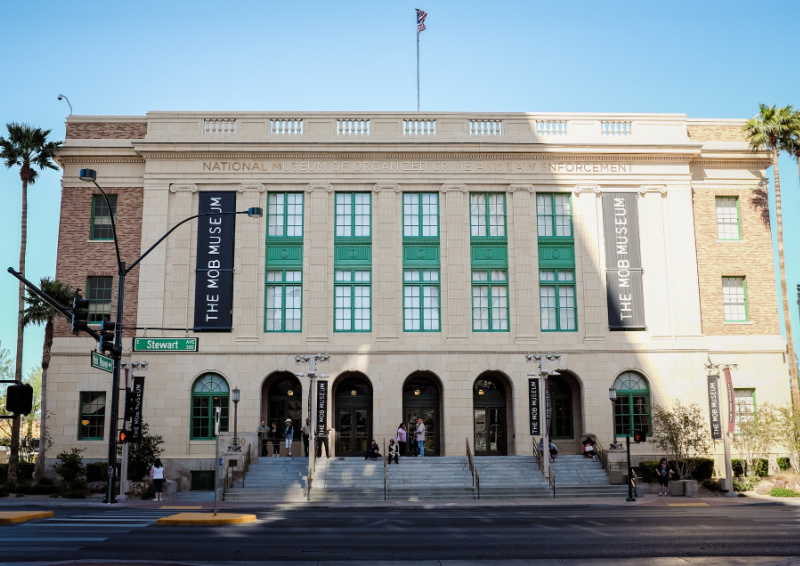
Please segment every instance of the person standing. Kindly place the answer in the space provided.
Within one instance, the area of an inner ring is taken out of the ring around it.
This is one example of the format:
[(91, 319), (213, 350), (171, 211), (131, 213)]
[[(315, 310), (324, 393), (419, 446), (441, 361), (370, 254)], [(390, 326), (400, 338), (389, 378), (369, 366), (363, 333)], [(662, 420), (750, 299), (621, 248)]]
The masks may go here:
[(155, 496), (154, 501), (163, 501), (163, 493), (164, 473), (165, 469), (160, 459), (156, 458), (154, 463), (151, 468), (150, 474), (152, 479)]
[(407, 437), (407, 433), (406, 424), (401, 422), (397, 430), (396, 438), (398, 446), (399, 454), (405, 457), (406, 455)]
[(325, 455), (328, 459), (329, 455), (328, 434), (330, 429), (325, 429), (325, 433), (315, 436), (316, 450), (316, 457), (321, 457), (322, 449), (323, 445), (325, 449)]
[(269, 434), (270, 438), (273, 448), (273, 457), (278, 457), (280, 449), (280, 433), (277, 428), (277, 422), (273, 421), (271, 425)]
[(291, 452), (294, 432), (293, 425), (291, 418), (287, 418), (285, 422), (284, 436), (285, 446), (288, 453), (288, 457), (292, 456)]
[(309, 456), (309, 441), (310, 433), (309, 435), (310, 427), (310, 420), (311, 419), (307, 418), (302, 429), (302, 437), (305, 455), (306, 457)]
[(425, 425), (424, 424), (422, 418), (417, 418), (417, 425), (415, 431), (415, 437), (417, 444), (419, 452), (419, 457), (424, 457), (424, 444), (426, 437)]
[(659, 496), (668, 496), (668, 487), (669, 481), (674, 472), (666, 458), (662, 458), (656, 468), (656, 473), (658, 477), (659, 485)]
[(267, 441), (267, 434), (269, 430), (265, 422), (265, 420), (261, 420), (261, 422), (257, 428), (258, 444), (261, 457), (262, 456), (268, 456)]

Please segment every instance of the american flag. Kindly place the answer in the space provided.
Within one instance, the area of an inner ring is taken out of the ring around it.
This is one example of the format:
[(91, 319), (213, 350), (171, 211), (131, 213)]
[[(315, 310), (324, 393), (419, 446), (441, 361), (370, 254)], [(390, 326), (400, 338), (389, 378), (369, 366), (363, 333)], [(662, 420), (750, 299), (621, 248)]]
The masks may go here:
[(427, 16), (427, 13), (419, 9), (416, 9), (417, 19), (417, 28), (418, 34), (426, 29), (424, 22)]

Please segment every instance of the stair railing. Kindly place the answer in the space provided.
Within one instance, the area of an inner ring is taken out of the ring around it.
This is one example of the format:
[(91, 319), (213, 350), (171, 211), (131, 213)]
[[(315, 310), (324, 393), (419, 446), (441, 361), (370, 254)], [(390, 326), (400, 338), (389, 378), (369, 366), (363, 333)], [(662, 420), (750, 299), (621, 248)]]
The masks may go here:
[(608, 454), (603, 448), (600, 442), (597, 442), (594, 447), (595, 453), (599, 459), (603, 468), (608, 476), (610, 474), (610, 463), (608, 458)]
[(242, 489), (245, 485), (245, 478), (246, 474), (249, 470), (249, 467), (251, 462), (250, 451), (250, 445), (248, 444), (245, 450), (245, 455), (241, 480), (242, 482)]
[(387, 463), (386, 444), (386, 440), (384, 436), (383, 443), (383, 465), (384, 487), (384, 501), (388, 501), (388, 482)]
[(478, 470), (475, 464), (469, 442), (469, 438), (467, 436), (466, 441), (466, 451), (470, 472), (472, 476), (473, 487), (476, 487), (477, 491), (477, 498), (480, 499), (480, 479)]
[(543, 460), (541, 452), (539, 449), (535, 439), (532, 439), (533, 450), (533, 454), (536, 460), (539, 470), (542, 475), (543, 480), (546, 480), (543, 466)]
[(551, 465), (548, 471), (548, 482), (553, 492), (553, 498), (556, 498), (556, 475)]

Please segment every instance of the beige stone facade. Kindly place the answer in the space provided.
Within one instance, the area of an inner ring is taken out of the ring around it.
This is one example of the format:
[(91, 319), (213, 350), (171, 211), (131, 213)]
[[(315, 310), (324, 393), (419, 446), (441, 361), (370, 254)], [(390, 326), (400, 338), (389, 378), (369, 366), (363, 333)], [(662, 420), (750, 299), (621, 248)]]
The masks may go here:
[[(529, 352), (559, 352), (560, 389), (554, 419), (565, 433), (556, 440), (562, 450), (576, 451), (581, 437), (593, 433), (606, 445), (614, 437), (608, 391), (622, 373), (635, 372), (647, 383), (649, 406), (680, 400), (708, 407), (704, 361), (736, 364), (734, 387), (758, 390), (758, 401), (789, 402), (786, 344), (779, 335), (770, 235), (746, 200), (765, 180), (768, 156), (750, 151), (738, 132), (745, 121), (694, 120), (675, 114), (619, 115), (589, 114), (203, 113), (153, 112), (144, 117), (69, 117), (67, 139), (58, 157), (64, 169), (58, 277), (78, 287), (102, 253), (113, 267), (113, 247), (72, 234), (88, 234), (87, 185), (77, 178), (82, 167), (97, 169), (99, 184), (120, 194), (116, 220), (122, 225), (142, 224), (127, 231), (123, 259), (130, 262), (176, 223), (197, 212), (203, 192), (233, 191), (237, 210), (262, 206), (268, 218), (236, 217), (232, 317), (230, 332), (194, 332), (198, 229), (195, 221), (176, 231), (138, 266), (136, 288), (126, 292), (126, 326), (136, 326), (135, 336), (199, 337), (199, 353), (123, 353), (124, 361), (147, 361), (144, 417), (152, 431), (164, 437), (165, 457), (181, 471), (211, 469), (214, 441), (194, 438), (193, 389), (200, 377), (212, 373), (241, 390), (237, 429), (251, 433), (273, 410), (270, 387), (308, 368), (295, 363), (295, 355), (328, 352), (332, 358), (319, 369), (329, 376), (328, 423), (334, 452), (350, 454), (343, 435), (355, 401), (346, 399), (354, 378), (366, 384), (364, 434), (380, 439), (393, 437), (398, 424), (417, 410), (409, 384), (426, 383), (438, 455), (463, 455), (466, 438), (473, 447), (486, 440), (486, 453), (530, 454), (528, 374), (539, 369), (524, 357)], [(55, 344), (48, 379), (49, 425), (56, 453), (73, 445), (86, 449), (84, 457), (103, 459), (109, 434), (97, 440), (80, 440), (81, 392), (110, 392), (110, 375), (88, 367), (91, 338), (73, 337), (63, 325)], [(634, 195), (641, 260), (643, 329), (619, 331), (609, 329), (606, 241), (610, 221), (602, 202), (608, 193)], [(267, 332), (268, 270), (302, 272), (301, 331)], [(439, 330), (418, 333), (405, 328), (405, 269), (438, 272)], [(273, 267), (294, 253), (289, 248), (267, 255), (280, 241), (268, 236), (270, 196), (274, 194), (302, 194), (302, 255), (294, 267)], [(369, 272), (369, 331), (336, 332), (337, 271)], [(550, 331), (542, 317), (541, 269), (568, 273), (573, 280), (557, 301), (574, 315), (574, 330)], [(336, 198), (343, 194), (369, 195), (370, 233), (366, 241), (337, 239)], [(404, 238), (404, 195), (436, 195), (438, 241)], [(539, 236), (538, 195), (568, 196), (569, 245)], [(751, 324), (728, 325), (722, 319), (721, 276), (746, 276)], [(504, 235), (494, 239), (471, 236), (472, 195), (498, 195)], [(474, 311), (475, 271), (504, 272), (507, 310)], [(733, 243), (716, 241), (715, 195), (739, 195), (743, 240)], [(500, 331), (477, 331), (475, 319), (485, 313), (508, 321)], [(298, 377), (298, 396), (303, 420), (307, 414), (308, 378)], [(478, 379), (489, 378), (495, 390), (480, 398)], [(484, 425), (480, 411), (499, 419), (495, 426)], [(653, 453), (652, 445), (635, 447), (639, 454)], [(293, 403), (283, 391), (280, 411)]]

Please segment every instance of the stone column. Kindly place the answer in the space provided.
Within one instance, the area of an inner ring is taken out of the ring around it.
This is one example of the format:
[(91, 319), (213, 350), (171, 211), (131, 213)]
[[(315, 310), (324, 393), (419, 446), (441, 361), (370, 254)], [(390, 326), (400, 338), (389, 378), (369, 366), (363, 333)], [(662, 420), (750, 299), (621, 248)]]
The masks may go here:
[[(139, 282), (136, 326), (164, 327), (165, 313), (165, 302), (167, 252), (173, 242), (167, 241), (156, 247), (143, 262), (135, 268), (139, 273)], [(191, 214), (191, 195), (189, 195), (189, 212), (181, 217), (177, 217), (177, 212), (173, 213), (170, 206), (170, 185), (166, 183), (152, 183), (145, 181), (142, 214), (141, 251), (146, 250), (176, 223)], [(183, 229), (191, 239), (192, 227), (187, 226), (176, 231), (171, 238)], [(125, 259), (129, 265), (138, 255)], [(186, 326), (183, 321), (179, 326)]]
[[(189, 309), (193, 301), (189, 290), (191, 278), (193, 273), (191, 260), (192, 256), (192, 240), (193, 230), (189, 227), (177, 230), (169, 238), (169, 243), (166, 247), (166, 262), (164, 276), (164, 326), (178, 328), (192, 327), (189, 317)], [(193, 214), (193, 203), (194, 195), (198, 189), (196, 184), (172, 184), (169, 188), (170, 198), (169, 209), (169, 225), (172, 226)]]
[[(266, 225), (264, 219), (255, 219), (242, 215), (236, 215), (236, 240), (234, 282), (233, 327), (236, 334), (235, 342), (258, 342), (264, 318), (263, 289), (263, 268), (265, 264), (264, 253), (264, 231)], [(261, 194), (265, 192), (264, 184), (243, 184), (238, 187), (237, 210), (245, 210), (252, 207), (262, 207)]]
[(667, 192), (666, 185), (648, 185), (640, 187), (639, 214), (640, 219), (639, 224), (641, 248), (641, 257), (643, 272), (643, 286), (645, 294), (645, 320), (653, 338), (664, 338), (672, 336), (674, 332), (670, 314), (674, 307), (670, 284), (670, 272), (668, 264), (668, 256), (669, 238), (664, 220), (665, 209), (664, 203)]
[(511, 222), (509, 228), (509, 268), (511, 292), (513, 294), (511, 316), (511, 328), (516, 330), (515, 344), (531, 344), (538, 341), (539, 316), (538, 305), (538, 250), (536, 233), (535, 190), (532, 185), (510, 185), (508, 190), (510, 197)]
[(466, 185), (443, 185), (440, 190), (444, 193), (443, 206), (440, 215), (441, 223), (442, 285), (444, 310), (442, 314), (442, 327), (446, 331), (446, 343), (466, 343), (471, 332), (471, 274), (469, 208), (469, 197)]
[(304, 219), (305, 232), (304, 237), (304, 247), (308, 250), (304, 255), (303, 275), (304, 279), (303, 294), (303, 328), (307, 343), (329, 343), (332, 330), (333, 310), (333, 255), (334, 227), (333, 186), (328, 184), (309, 184), (306, 188), (307, 205), (305, 209), (307, 213)]
[(372, 270), (373, 290), (372, 301), (374, 330), (377, 342), (399, 342), (399, 325), (402, 320), (402, 261), (398, 266), (398, 258), (402, 258), (402, 201), (400, 185), (376, 184), (373, 188), (375, 201), (373, 205)]
[(594, 186), (574, 186), (573, 193), (574, 212), (573, 217), (576, 265), (576, 287), (578, 291), (578, 304), (582, 306), (583, 317), (579, 317), (579, 328), (585, 341), (605, 340), (608, 330), (608, 319), (604, 256), (601, 248), (603, 240), (602, 208), (601, 187)]

